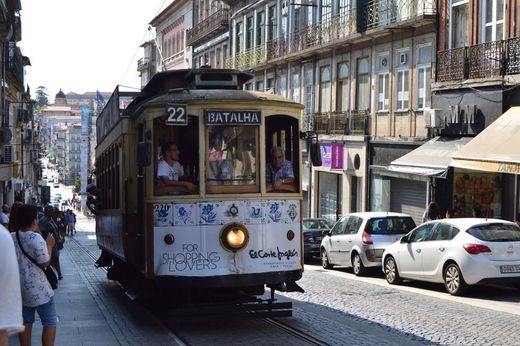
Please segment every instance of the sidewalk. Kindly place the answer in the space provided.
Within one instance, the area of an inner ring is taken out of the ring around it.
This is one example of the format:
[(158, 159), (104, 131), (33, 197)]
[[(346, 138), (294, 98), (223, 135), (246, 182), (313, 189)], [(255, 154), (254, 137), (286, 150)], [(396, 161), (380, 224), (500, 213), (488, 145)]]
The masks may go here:
[[(55, 291), (55, 297), (56, 307), (59, 318), (57, 329), (56, 345), (170, 345), (175, 344), (175, 340), (163, 326), (156, 322), (155, 318), (143, 308), (127, 299), (122, 289), (115, 283), (106, 279), (106, 273), (101, 269), (94, 267), (94, 261), (85, 251), (86, 247), (91, 252), (96, 251), (97, 256), (100, 252), (95, 243), (95, 221), (82, 215), (77, 215), (76, 233), (73, 238), (67, 237), (60, 258), (61, 267), (64, 279), (59, 281), (59, 287)], [(32, 337), (33, 345), (41, 345), (41, 339), (42, 325), (36, 313), (36, 321), (33, 326)], [(19, 345), (17, 337), (11, 337), (8, 345)]]

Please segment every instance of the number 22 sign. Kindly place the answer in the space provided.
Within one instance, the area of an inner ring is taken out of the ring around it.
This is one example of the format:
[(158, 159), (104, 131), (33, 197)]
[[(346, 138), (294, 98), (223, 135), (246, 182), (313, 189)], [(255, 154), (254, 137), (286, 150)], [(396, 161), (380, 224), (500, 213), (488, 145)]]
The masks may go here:
[(175, 125), (180, 126), (178, 125), (184, 126), (188, 125), (187, 106), (186, 104), (167, 104), (166, 109), (166, 125)]

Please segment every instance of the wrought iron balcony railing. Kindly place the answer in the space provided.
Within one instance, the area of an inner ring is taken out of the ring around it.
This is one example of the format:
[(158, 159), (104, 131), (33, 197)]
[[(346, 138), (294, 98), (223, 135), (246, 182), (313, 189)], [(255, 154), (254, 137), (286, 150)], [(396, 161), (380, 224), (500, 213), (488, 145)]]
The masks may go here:
[(140, 71), (141, 71), (147, 68), (149, 63), (150, 63), (151, 59), (148, 57), (143, 57), (139, 59), (138, 62), (137, 70)]
[(23, 89), (24, 76), (23, 63), (23, 58), (19, 47), (13, 42), (9, 42), (5, 47), (4, 57), (7, 62), (6, 67), (8, 73), (9, 73), (19, 82)]
[(359, 111), (353, 110), (348, 112), (326, 113), (314, 113), (312, 116), (313, 128), (318, 134), (339, 135), (369, 135), (369, 115), (368, 111)]
[(250, 68), (287, 55), (331, 43), (336, 40), (343, 39), (348, 37), (356, 33), (356, 12), (353, 10), (335, 16), (331, 19), (315, 25), (307, 27), (299, 31), (286, 36), (279, 38), (245, 51), (237, 53), (225, 61), (225, 67), (243, 69)]
[(456, 48), (438, 52), (437, 55), (437, 73), (436, 82), (442, 82), (455, 81), (469, 79), (487, 78), (520, 73), (520, 37), (498, 41), (488, 42), (472, 46)]
[(202, 39), (208, 39), (221, 32), (228, 30), (229, 26), (230, 14), (230, 9), (220, 9), (196, 25), (192, 28), (187, 30), (186, 35), (186, 45), (192, 45), (196, 43)]
[(399, 22), (408, 20), (427, 15), (436, 15), (436, 0), (371, 0), (358, 7), (360, 22), (359, 20), (358, 31), (362, 32), (379, 27), (381, 27), (398, 24)]

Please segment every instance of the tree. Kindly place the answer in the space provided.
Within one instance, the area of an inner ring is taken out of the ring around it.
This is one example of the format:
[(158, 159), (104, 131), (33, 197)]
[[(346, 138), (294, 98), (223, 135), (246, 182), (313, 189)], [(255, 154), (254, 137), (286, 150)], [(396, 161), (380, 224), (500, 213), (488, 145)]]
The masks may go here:
[(43, 108), (49, 104), (48, 96), (48, 92), (47, 88), (43, 86), (38, 86), (35, 92), (36, 96), (36, 104), (39, 109)]
[(74, 190), (72, 191), (76, 194), (79, 194), (81, 190), (81, 182), (79, 177), (76, 177), (74, 185)]

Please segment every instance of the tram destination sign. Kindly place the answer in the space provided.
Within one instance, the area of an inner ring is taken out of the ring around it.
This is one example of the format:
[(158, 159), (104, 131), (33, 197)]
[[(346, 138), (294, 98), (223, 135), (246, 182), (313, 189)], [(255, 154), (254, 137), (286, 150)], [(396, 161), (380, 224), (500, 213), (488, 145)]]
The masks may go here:
[(166, 116), (165, 114), (166, 121), (166, 125), (181, 126), (188, 126), (187, 105), (185, 104), (166, 104)]
[(235, 110), (205, 110), (205, 119), (207, 125), (259, 125), (261, 122), (261, 111)]

